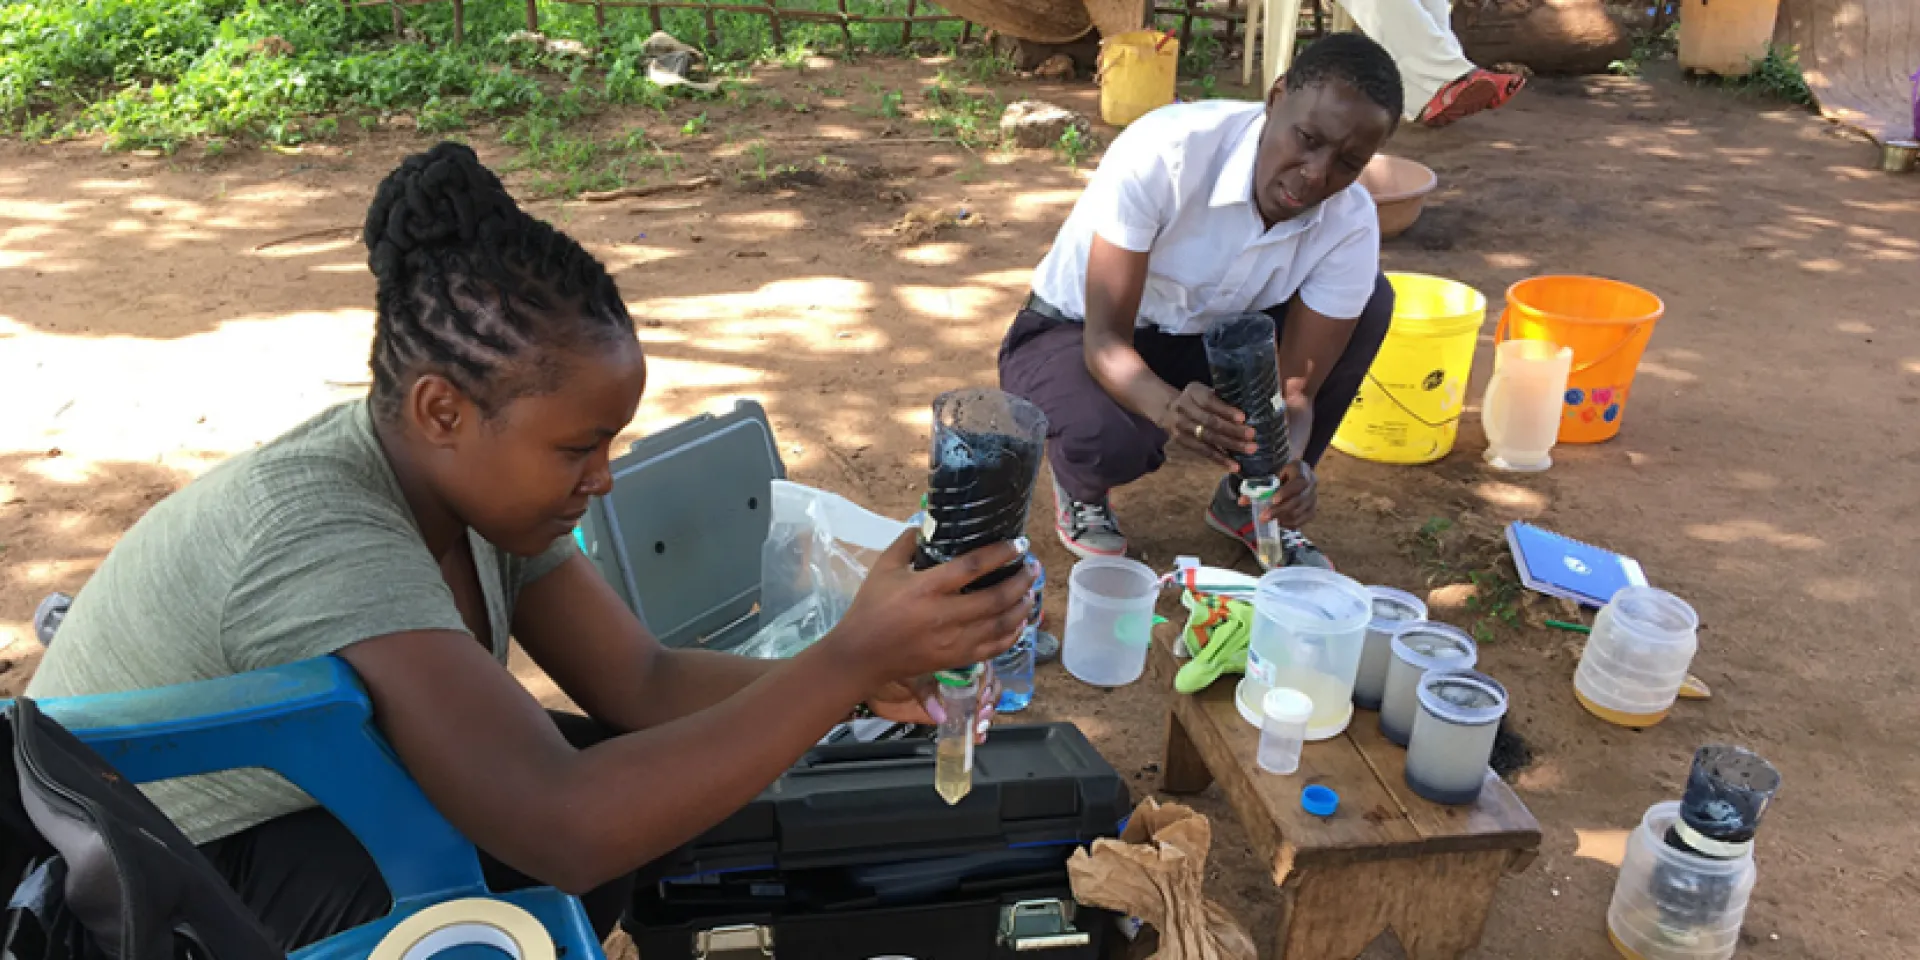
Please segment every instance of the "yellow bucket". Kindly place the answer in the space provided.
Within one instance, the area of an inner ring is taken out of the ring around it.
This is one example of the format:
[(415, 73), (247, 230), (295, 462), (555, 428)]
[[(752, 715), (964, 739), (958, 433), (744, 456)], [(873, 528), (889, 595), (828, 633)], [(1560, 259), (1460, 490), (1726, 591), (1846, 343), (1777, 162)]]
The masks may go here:
[(1126, 126), (1152, 110), (1171, 103), (1174, 99), (1179, 41), (1171, 35), (1149, 30), (1121, 33), (1102, 41), (1098, 64), (1098, 81), (1101, 91), (1101, 113), (1104, 123), (1115, 126)]
[(1352, 404), (1334, 436), (1332, 446), (1349, 455), (1382, 463), (1419, 464), (1440, 459), (1452, 450), (1464, 405), (1478, 334), (1486, 316), (1486, 298), (1477, 290), (1452, 280), (1420, 274), (1390, 273), (1388, 277), (1397, 297), (1391, 327)]

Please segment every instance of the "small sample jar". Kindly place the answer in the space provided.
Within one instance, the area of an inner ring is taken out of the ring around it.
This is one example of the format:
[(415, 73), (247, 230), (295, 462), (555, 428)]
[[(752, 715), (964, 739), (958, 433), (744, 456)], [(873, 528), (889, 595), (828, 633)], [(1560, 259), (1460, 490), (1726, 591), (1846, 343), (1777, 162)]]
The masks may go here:
[(1653, 587), (1631, 586), (1619, 590), (1597, 615), (1573, 677), (1577, 701), (1596, 717), (1623, 726), (1642, 729), (1664, 720), (1686, 679), (1697, 648), (1698, 616), (1691, 607), (1675, 595)]
[(1316, 705), (1308, 695), (1294, 688), (1281, 687), (1268, 690), (1263, 699), (1263, 720), (1256, 758), (1257, 765), (1266, 772), (1283, 775), (1297, 772), (1308, 726)]
[(1390, 645), (1393, 655), (1389, 663), (1379, 717), (1380, 730), (1387, 739), (1400, 746), (1407, 745), (1419, 706), (1417, 688), (1420, 677), (1429, 670), (1469, 669), (1477, 663), (1477, 646), (1465, 632), (1448, 624), (1428, 621), (1418, 621), (1401, 625), (1393, 634)]
[(1367, 590), (1372, 598), (1370, 620), (1352, 697), (1355, 706), (1365, 709), (1379, 710), (1383, 698), (1388, 667), (1392, 657), (1391, 644), (1392, 635), (1404, 622), (1426, 620), (1427, 606), (1411, 593), (1387, 586), (1368, 586)]
[(1424, 673), (1417, 686), (1419, 708), (1411, 733), (1405, 767), (1405, 780), (1415, 793), (1433, 802), (1452, 805), (1470, 804), (1476, 800), (1486, 777), (1500, 720), (1507, 710), (1508, 698), (1505, 688), (1488, 676), (1471, 670), (1437, 670)]

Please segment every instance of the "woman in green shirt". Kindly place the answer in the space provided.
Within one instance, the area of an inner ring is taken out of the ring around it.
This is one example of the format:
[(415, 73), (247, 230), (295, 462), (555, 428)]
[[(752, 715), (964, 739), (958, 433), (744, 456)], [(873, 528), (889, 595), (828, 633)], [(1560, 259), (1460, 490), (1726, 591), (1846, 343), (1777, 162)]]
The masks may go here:
[[(629, 896), (632, 872), (741, 808), (862, 701), (892, 719), (926, 720), (910, 682), (952, 664), (986, 660), (1010, 646), (1030, 607), (1031, 573), (977, 594), (960, 592), (972, 579), (1018, 558), (1012, 545), (994, 545), (927, 572), (912, 571), (910, 535), (880, 558), (840, 626), (803, 654), (778, 663), (660, 646), (572, 544), (571, 532), (592, 498), (610, 489), (610, 445), (636, 414), (647, 367), (624, 302), (604, 267), (570, 238), (522, 212), (467, 146), (444, 144), (407, 160), (380, 185), (364, 233), (378, 289), (370, 397), (334, 408), (267, 445), (232, 458), (155, 507), (124, 536), (76, 599), (27, 692), (38, 697), (94, 694), (200, 680), (338, 653), (367, 685), (380, 727), (429, 798), (479, 849), (496, 890), (542, 882), (582, 895), (598, 932), (608, 933)], [(210, 857), (288, 950), (384, 915), (391, 904), (376, 868), (342, 825), (279, 776), (249, 769), (152, 785), (148, 794)], [(546, 714), (504, 667), (511, 635), (587, 715)]]

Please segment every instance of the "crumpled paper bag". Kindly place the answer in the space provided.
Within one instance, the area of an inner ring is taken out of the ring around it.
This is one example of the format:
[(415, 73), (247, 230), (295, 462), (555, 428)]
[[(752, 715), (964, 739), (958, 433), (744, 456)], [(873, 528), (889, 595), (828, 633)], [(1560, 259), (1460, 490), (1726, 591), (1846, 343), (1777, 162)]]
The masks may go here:
[(1179, 803), (1163, 806), (1148, 797), (1135, 810), (1120, 838), (1096, 840), (1091, 851), (1077, 850), (1067, 864), (1075, 899), (1081, 903), (1135, 917), (1155, 929), (1159, 936), (1158, 960), (1255, 960), (1256, 950), (1250, 937), (1224, 909), (1203, 895), (1206, 860), (1211, 846), (1211, 826), (1208, 818)]

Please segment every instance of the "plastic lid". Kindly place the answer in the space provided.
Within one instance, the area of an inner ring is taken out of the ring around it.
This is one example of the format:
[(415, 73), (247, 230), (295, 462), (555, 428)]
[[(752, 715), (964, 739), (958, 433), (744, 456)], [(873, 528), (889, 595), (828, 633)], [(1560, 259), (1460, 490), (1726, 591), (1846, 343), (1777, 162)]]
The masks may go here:
[(1669, 592), (1648, 586), (1630, 586), (1621, 589), (1613, 595), (1608, 605), (1614, 612), (1615, 621), (1636, 632), (1676, 637), (1697, 632), (1699, 622), (1697, 614), (1687, 603)]
[(1397, 658), (1424, 671), (1430, 670), (1469, 669), (1477, 663), (1477, 645), (1465, 632), (1449, 624), (1429, 621), (1417, 621), (1403, 624), (1395, 632), (1391, 641), (1392, 650)]
[(1372, 616), (1372, 599), (1364, 587), (1349, 577), (1323, 569), (1308, 567), (1283, 567), (1261, 576), (1254, 600), (1257, 613), (1288, 628), (1312, 634), (1341, 633), (1364, 628)]
[(1421, 705), (1436, 717), (1457, 725), (1478, 726), (1498, 721), (1507, 711), (1508, 696), (1503, 686), (1487, 675), (1471, 670), (1431, 670), (1419, 680), (1417, 692)]
[(1339, 797), (1335, 790), (1318, 784), (1305, 787), (1301, 795), (1301, 805), (1305, 811), (1315, 816), (1326, 817), (1332, 815), (1338, 807)]
[(1297, 689), (1288, 687), (1276, 687), (1267, 692), (1262, 701), (1262, 710), (1265, 718), (1288, 723), (1307, 723), (1314, 709), (1314, 703), (1309, 695)]
[(1385, 630), (1399, 622), (1424, 620), (1427, 615), (1427, 606), (1412, 593), (1386, 586), (1367, 586), (1367, 590), (1372, 599), (1370, 629)]

